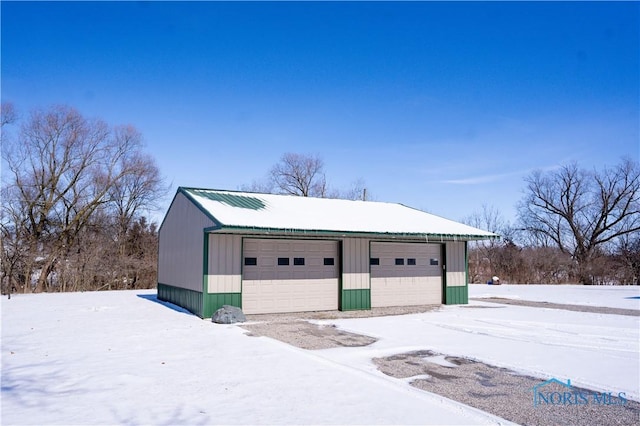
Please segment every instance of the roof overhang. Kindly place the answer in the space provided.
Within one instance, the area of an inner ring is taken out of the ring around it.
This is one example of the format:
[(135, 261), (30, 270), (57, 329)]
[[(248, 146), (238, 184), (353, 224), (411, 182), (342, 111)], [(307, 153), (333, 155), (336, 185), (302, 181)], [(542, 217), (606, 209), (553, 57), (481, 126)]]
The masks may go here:
[(290, 229), (254, 227), (230, 226), (221, 225), (203, 229), (207, 233), (217, 233), (268, 236), (289, 237), (309, 237), (350, 238), (392, 239), (431, 242), (435, 243), (449, 241), (467, 241), (490, 240), (496, 240), (501, 237), (496, 234), (488, 236), (468, 234), (470, 235), (431, 233), (385, 233), (330, 230)]

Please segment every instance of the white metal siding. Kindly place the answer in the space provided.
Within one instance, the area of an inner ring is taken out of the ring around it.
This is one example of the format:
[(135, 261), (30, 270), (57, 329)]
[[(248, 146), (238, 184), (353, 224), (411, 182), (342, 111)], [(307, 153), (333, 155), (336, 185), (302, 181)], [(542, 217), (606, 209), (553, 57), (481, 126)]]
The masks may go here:
[(203, 263), (204, 229), (216, 224), (209, 218), (181, 193), (178, 193), (172, 203), (159, 232), (158, 281), (160, 283), (202, 292), (203, 288)]
[(239, 235), (217, 234), (209, 234), (209, 252), (208, 277), (208, 293), (241, 293), (241, 253), (242, 237)]
[(464, 286), (467, 284), (466, 279), (466, 271), (465, 242), (446, 242), (446, 281), (447, 287)]
[[(248, 239), (244, 239), (243, 258), (257, 258), (257, 265), (244, 265), (242, 275), (242, 299), (243, 311), (250, 314), (261, 313), (294, 312), (325, 310), (336, 310), (338, 306), (338, 288), (339, 276), (338, 242), (332, 241), (269, 239)], [(289, 265), (278, 265), (278, 258), (289, 258)], [(304, 258), (304, 265), (294, 265), (294, 258)], [(324, 265), (324, 258), (334, 258), (334, 265)]]
[(369, 240), (362, 238), (348, 238), (343, 240), (342, 250), (343, 266), (342, 287), (344, 290), (357, 289), (369, 289), (370, 282), (369, 271)]
[[(371, 307), (402, 306), (442, 303), (442, 272), (441, 246), (437, 244), (415, 243), (399, 243), (371, 242), (371, 258), (379, 258), (379, 265), (371, 265)], [(404, 265), (396, 265), (396, 259), (403, 259)], [(408, 265), (408, 259), (415, 259), (415, 265)], [(437, 266), (431, 263), (437, 262)]]

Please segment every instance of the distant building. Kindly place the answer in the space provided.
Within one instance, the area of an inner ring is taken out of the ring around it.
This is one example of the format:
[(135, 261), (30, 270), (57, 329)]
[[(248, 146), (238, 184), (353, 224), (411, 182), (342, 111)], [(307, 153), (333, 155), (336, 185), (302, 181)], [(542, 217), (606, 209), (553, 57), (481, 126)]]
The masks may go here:
[(205, 319), (224, 304), (239, 306), (246, 314), (335, 310), (360, 310), (375, 307), (435, 304), (468, 304), (467, 241), (497, 238), (494, 234), (398, 204), (379, 202), (342, 200), (179, 187), (159, 231), (158, 298), (185, 308)]

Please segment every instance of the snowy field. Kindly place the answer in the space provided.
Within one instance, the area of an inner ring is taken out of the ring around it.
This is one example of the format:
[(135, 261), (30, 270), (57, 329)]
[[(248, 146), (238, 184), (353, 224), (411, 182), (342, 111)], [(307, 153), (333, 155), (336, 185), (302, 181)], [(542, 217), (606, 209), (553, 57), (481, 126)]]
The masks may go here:
[(572, 285), (497, 285), (475, 284), (469, 286), (469, 298), (476, 298), (499, 297), (520, 300), (540, 301), (569, 304), (592, 306), (600, 306), (640, 310), (640, 286), (594, 286)]
[[(506, 423), (500, 419), (438, 396), (410, 387), (408, 381), (385, 376), (372, 365), (371, 358), (419, 349), (429, 349), (449, 355), (462, 355), (544, 378), (553, 377), (597, 390), (623, 392), (633, 400), (640, 396), (640, 317), (511, 306), (475, 301), (467, 306), (446, 306), (436, 311), (410, 315), (325, 321), (347, 330), (377, 337), (379, 341), (367, 347), (307, 351), (264, 337), (250, 337), (236, 325), (218, 325), (155, 302), (155, 291), (20, 295), (2, 299), (2, 385), (1, 424), (477, 424)], [(470, 297), (493, 296), (638, 309), (639, 287), (605, 287), (553, 286), (484, 286), (471, 286)]]

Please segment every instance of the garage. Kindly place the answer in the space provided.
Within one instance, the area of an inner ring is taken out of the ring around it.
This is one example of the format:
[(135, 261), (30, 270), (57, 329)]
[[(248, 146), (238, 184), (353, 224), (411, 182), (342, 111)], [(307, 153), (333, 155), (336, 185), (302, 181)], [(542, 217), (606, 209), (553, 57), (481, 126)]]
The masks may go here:
[(374, 307), (468, 303), (467, 245), (469, 241), (500, 238), (498, 235), (396, 203), (292, 196), (288, 195), (180, 187), (158, 231), (158, 299), (178, 305), (203, 318), (209, 318), (224, 305), (239, 306), (246, 314), (342, 310), (368, 310)]
[(371, 301), (371, 307), (402, 306), (436, 304), (442, 303), (442, 271), (441, 244), (383, 242), (371, 242), (370, 255)]
[(245, 238), (243, 242), (242, 291), (242, 303), (244, 312), (249, 314), (337, 310), (339, 301), (339, 245), (337, 241), (323, 240), (301, 240)]

